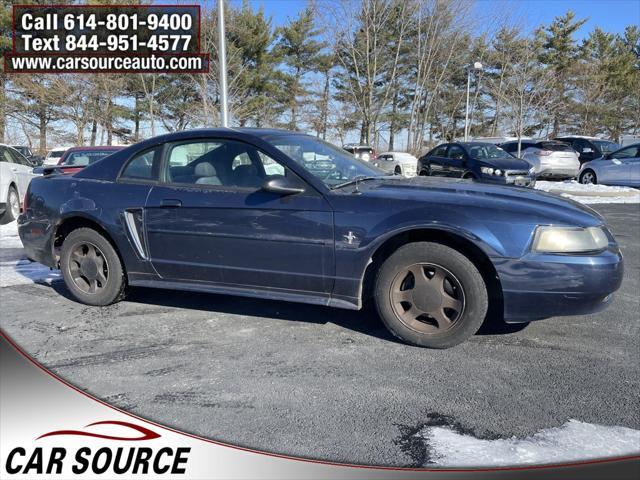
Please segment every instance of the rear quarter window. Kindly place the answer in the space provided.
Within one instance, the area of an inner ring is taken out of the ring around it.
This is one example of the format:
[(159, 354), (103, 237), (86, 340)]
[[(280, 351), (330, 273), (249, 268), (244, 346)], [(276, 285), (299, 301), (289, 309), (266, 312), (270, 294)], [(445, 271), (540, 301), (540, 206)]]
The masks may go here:
[(573, 151), (572, 146), (562, 142), (539, 142), (537, 145), (540, 149), (552, 151), (565, 152), (569, 152)]
[(129, 160), (122, 172), (120, 178), (134, 180), (156, 180), (158, 168), (157, 161), (158, 163), (157, 148), (139, 153)]

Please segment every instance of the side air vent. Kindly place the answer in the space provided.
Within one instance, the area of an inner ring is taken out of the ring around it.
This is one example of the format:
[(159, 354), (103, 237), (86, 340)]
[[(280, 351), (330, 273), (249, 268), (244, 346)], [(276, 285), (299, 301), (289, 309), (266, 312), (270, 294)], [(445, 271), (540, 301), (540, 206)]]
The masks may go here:
[(148, 260), (148, 258), (142, 233), (142, 210), (136, 209), (138, 210), (125, 210), (124, 215), (125, 223), (130, 237), (140, 257), (145, 260)]

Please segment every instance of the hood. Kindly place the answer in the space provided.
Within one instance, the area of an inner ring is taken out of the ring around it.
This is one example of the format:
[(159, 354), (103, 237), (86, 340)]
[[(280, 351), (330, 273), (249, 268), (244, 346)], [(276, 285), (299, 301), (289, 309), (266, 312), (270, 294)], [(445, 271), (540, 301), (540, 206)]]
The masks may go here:
[(524, 160), (516, 158), (508, 159), (481, 159), (475, 160), (483, 166), (487, 166), (504, 170), (523, 170), (527, 171), (531, 168), (531, 164)]
[[(415, 202), (426, 202), (437, 205), (448, 205), (467, 206), (471, 215), (473, 209), (481, 209), (485, 214), (487, 211), (504, 212), (508, 219), (510, 215), (522, 221), (525, 216), (533, 222), (540, 224), (553, 224), (584, 227), (605, 224), (604, 219), (595, 211), (587, 206), (551, 193), (544, 192), (525, 187), (503, 186), (478, 182), (470, 180), (419, 176), (410, 178), (391, 176), (361, 183), (359, 188), (361, 196), (378, 198), (387, 201), (408, 201), (410, 206), (415, 206)], [(343, 192), (351, 193), (350, 187), (346, 187)]]

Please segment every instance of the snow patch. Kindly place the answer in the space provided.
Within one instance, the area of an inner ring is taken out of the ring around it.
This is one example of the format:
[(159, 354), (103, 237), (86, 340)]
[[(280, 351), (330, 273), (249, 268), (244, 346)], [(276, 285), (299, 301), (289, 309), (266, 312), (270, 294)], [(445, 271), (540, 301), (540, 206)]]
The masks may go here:
[(62, 278), (60, 272), (56, 270), (51, 270), (47, 267), (41, 264), (28, 260), (25, 255), (22, 243), (19, 237), (17, 227), (16, 221), (0, 226), (0, 287), (4, 287), (16, 285), (36, 283), (49, 283)]
[(596, 184), (583, 185), (574, 180), (567, 180), (562, 182), (540, 181), (536, 182), (535, 188), (544, 191), (560, 195), (566, 198), (586, 204), (617, 203), (640, 203), (640, 190), (629, 187), (612, 186)]
[(635, 454), (640, 453), (640, 431), (620, 426), (605, 426), (586, 423), (575, 420), (570, 420), (559, 427), (545, 429), (529, 437), (488, 440), (458, 433), (450, 427), (426, 427), (419, 434), (426, 442), (430, 450), (430, 464), (451, 467), (509, 466), (518, 465), (558, 463)]

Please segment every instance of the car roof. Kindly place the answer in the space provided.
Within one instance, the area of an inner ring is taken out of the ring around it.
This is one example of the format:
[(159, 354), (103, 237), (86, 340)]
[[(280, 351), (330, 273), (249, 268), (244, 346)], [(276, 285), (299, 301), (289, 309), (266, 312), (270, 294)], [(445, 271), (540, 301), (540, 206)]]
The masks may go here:
[(595, 140), (600, 141), (604, 141), (613, 143), (617, 143), (615, 141), (608, 139), (589, 136), (579, 135), (567, 135), (565, 136), (561, 136), (555, 137), (555, 139), (553, 140), (571, 139), (575, 138), (576, 139)]
[(72, 147), (67, 149), (67, 153), (80, 152), (84, 151), (88, 152), (95, 151), (112, 151), (110, 150), (117, 151), (126, 148), (126, 146), (80, 146), (78, 147)]

